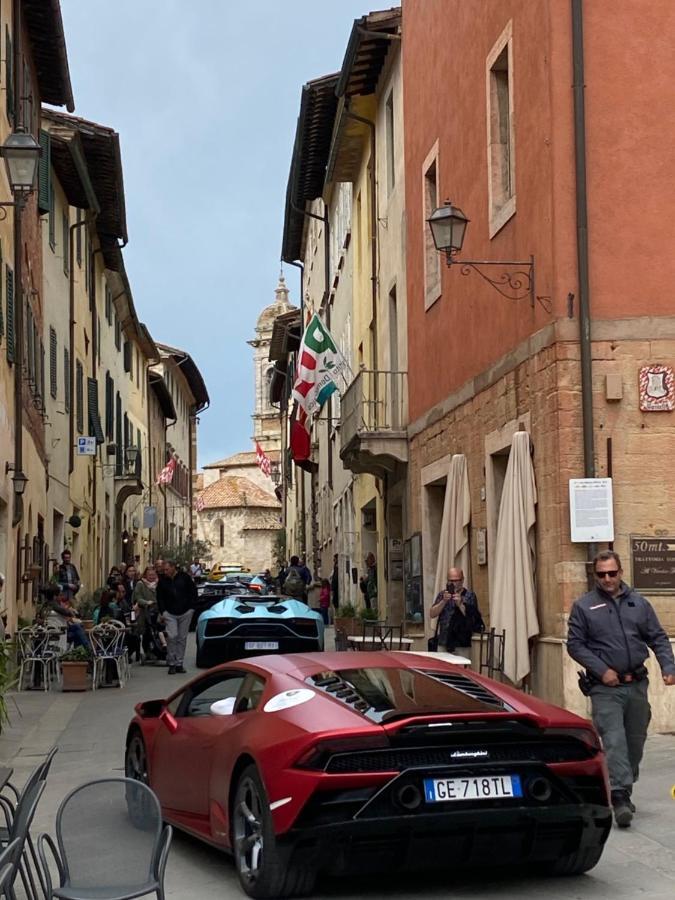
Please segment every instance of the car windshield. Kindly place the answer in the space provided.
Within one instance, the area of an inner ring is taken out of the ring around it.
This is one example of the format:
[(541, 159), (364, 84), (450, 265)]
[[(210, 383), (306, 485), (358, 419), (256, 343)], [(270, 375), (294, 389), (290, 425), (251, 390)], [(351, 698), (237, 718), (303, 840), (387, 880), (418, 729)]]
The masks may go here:
[(425, 714), (463, 713), (493, 711), (504, 708), (500, 700), (480, 685), (462, 674), (436, 677), (420, 671), (404, 668), (377, 668), (376, 667), (323, 672), (312, 676), (308, 681), (346, 703), (373, 721), (383, 723), (403, 716)]

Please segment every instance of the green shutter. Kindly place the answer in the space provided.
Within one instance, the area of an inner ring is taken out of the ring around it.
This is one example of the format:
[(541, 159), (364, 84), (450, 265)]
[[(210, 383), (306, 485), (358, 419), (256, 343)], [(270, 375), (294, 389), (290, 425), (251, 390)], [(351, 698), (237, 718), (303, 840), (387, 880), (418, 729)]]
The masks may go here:
[(52, 198), (51, 189), (51, 138), (49, 133), (44, 130), (40, 130), (39, 135), (39, 142), (42, 152), (39, 162), (38, 181), (38, 207), (40, 214), (48, 213), (51, 208), (51, 202)]
[(81, 362), (77, 359), (76, 364), (76, 426), (79, 434), (84, 434), (84, 371)]
[(50, 337), (50, 394), (55, 400), (57, 396), (57, 335), (54, 328), (50, 327), (49, 335)]
[(88, 406), (89, 426), (89, 434), (95, 436), (97, 444), (104, 444), (104, 435), (101, 425), (99, 413), (98, 390), (97, 380), (89, 377), (87, 380)]
[(65, 412), (69, 414), (71, 407), (71, 392), (70, 369), (70, 356), (68, 348), (64, 348), (64, 400)]
[(2, 294), (2, 270), (3, 268), (2, 245), (0, 241), (0, 339), (4, 336), (5, 332), (4, 319), (3, 301)]
[(14, 272), (8, 265), (6, 268), (6, 308), (7, 312), (6, 319), (7, 341), (7, 359), (9, 363), (14, 363), (15, 359), (15, 321), (14, 298)]
[(6, 89), (6, 109), (9, 122), (13, 124), (14, 120), (14, 71), (13, 44), (8, 25), (6, 26), (5, 35), (5, 41)]

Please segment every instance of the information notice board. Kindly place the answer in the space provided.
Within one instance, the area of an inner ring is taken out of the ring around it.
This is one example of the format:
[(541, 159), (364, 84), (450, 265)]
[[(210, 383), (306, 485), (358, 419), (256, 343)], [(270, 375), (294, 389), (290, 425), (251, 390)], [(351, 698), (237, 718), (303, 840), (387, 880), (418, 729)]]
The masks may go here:
[(630, 540), (632, 571), (632, 586), (637, 590), (649, 593), (660, 592), (675, 592), (675, 536), (638, 536), (632, 535)]

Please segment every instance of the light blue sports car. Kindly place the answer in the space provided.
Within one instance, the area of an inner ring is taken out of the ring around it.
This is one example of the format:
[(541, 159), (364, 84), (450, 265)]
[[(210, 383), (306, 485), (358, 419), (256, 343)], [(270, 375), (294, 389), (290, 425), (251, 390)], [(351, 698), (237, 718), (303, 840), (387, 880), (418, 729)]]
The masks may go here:
[(196, 665), (202, 668), (208, 668), (230, 660), (271, 653), (287, 653), (320, 651), (324, 649), (324, 624), (320, 613), (309, 608), (304, 602), (290, 597), (253, 594), (246, 593), (229, 596), (202, 613), (198, 620), (196, 632), (197, 646)]

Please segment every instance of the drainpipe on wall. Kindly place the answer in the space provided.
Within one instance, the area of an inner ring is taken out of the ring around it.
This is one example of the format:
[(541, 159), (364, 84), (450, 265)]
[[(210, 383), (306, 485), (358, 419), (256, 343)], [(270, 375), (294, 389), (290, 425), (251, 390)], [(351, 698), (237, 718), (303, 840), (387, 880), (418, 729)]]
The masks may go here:
[[(22, 223), (24, 207), (23, 197), (15, 197), (13, 230), (14, 234), (14, 291), (15, 295), (14, 312), (14, 423), (15, 430), (14, 443), (14, 470), (15, 474), (23, 471), (22, 440), (23, 434), (23, 296), (22, 272), (23, 252)], [(15, 123), (23, 121), (21, 87), (23, 80), (20, 74), (23, 70), (21, 58), (22, 53), (21, 0), (13, 0), (14, 80), (14, 113)], [(17, 527), (23, 520), (23, 496), (14, 493), (14, 503), (12, 521), (12, 526)]]
[[(286, 531), (287, 523), (287, 490), (286, 467), (286, 456), (288, 432), (289, 407), (287, 402), (285, 414), (286, 424), (282, 439), (282, 453), (280, 463), (281, 467), (283, 488), (282, 493), (282, 512), (284, 528)], [(301, 312), (301, 334), (304, 329), (304, 263), (297, 261), (290, 261), (289, 264), (299, 269), (300, 279), (300, 302), (299, 304)], [(296, 515), (297, 513), (297, 499), (296, 501)], [(296, 473), (296, 485), (298, 475)]]
[[(583, 0), (571, 0), (572, 24), (575, 172), (577, 250), (579, 293), (579, 312), (582, 410), (583, 430), (584, 474), (586, 478), (595, 478), (595, 468), (592, 381), (592, 359), (588, 235), (588, 213), (586, 167), (586, 148), (584, 80), (583, 11)], [(589, 585), (592, 581), (591, 563), (597, 549), (595, 543), (588, 543), (587, 550)]]

